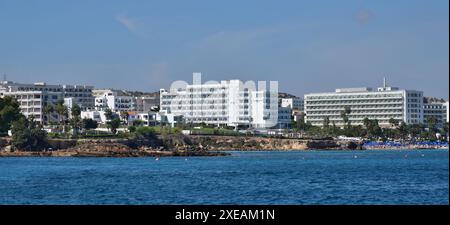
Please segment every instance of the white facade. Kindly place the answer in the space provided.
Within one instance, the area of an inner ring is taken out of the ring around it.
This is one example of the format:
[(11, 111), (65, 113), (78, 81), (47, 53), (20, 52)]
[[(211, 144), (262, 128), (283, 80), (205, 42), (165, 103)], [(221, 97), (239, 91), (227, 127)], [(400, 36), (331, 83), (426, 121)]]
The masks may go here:
[(447, 115), (448, 110), (447, 106), (448, 102), (441, 100), (430, 98), (424, 98), (423, 110), (424, 116), (424, 123), (427, 124), (428, 119), (433, 117), (434, 118), (435, 118), (437, 123), (437, 127), (442, 128), (448, 117), (448, 113)]
[(183, 116), (178, 116), (173, 114), (169, 114), (162, 112), (151, 112), (147, 113), (131, 113), (128, 118), (129, 125), (133, 123), (133, 121), (139, 120), (143, 122), (143, 125), (148, 126), (156, 126), (162, 124), (168, 124), (172, 126), (173, 127), (175, 127), (175, 124), (183, 122)]
[(160, 90), (160, 107), (161, 111), (176, 115), (182, 115), (187, 123), (203, 123), (217, 125), (240, 126), (238, 125), (249, 126), (256, 128), (262, 128), (275, 126), (277, 121), (278, 107), (278, 88), (276, 91), (256, 90), (255, 84), (245, 83), (245, 84), (238, 80), (228, 80), (230, 81), (212, 82), (208, 82), (204, 84), (199, 84), (187, 85), (181, 88), (172, 88), (168, 91), (163, 89)]
[(446, 120), (447, 124), (449, 121), (449, 117), (450, 113), (449, 112), (450, 106), (449, 105), (449, 101), (447, 101), (445, 105), (446, 105)]
[(133, 111), (135, 110), (135, 100), (133, 96), (127, 96), (123, 95), (121, 91), (106, 89), (102, 89), (104, 90), (95, 90), (94, 89), (93, 94), (95, 97), (95, 109), (101, 111), (105, 110), (107, 108), (114, 112), (118, 112)]
[(83, 109), (93, 108), (94, 104), (94, 98), (92, 95), (93, 86), (71, 85), (48, 85), (45, 83), (25, 84), (21, 84), (8, 81), (2, 81), (0, 84), (0, 97), (7, 96), (12, 96), (19, 102), (21, 111), (26, 117), (33, 116), (34, 120), (39, 122), (50, 121), (54, 121), (58, 120), (58, 116), (55, 112), (47, 116), (44, 110), (47, 105), (55, 105), (66, 98), (70, 98), (71, 104), (78, 104)]
[(304, 102), (301, 98), (295, 97), (297, 98), (284, 98), (280, 99), (280, 106), (283, 107), (287, 107), (293, 110), (298, 110), (303, 111), (304, 109)]
[(279, 107), (278, 112), (278, 122), (275, 128), (278, 129), (291, 129), (292, 127), (292, 109), (289, 107)]
[(154, 95), (156, 96), (147, 96), (135, 97), (136, 107), (136, 111), (145, 113), (150, 111), (156, 108), (159, 108), (160, 104), (160, 99), (159, 95)]
[(99, 123), (105, 124), (107, 121), (104, 111), (99, 111), (93, 110), (95, 111), (81, 111), (81, 118), (84, 119), (91, 119), (97, 121)]
[(305, 120), (316, 126), (323, 126), (323, 122), (326, 117), (330, 118), (330, 123), (334, 123), (338, 126), (343, 126), (343, 120), (340, 113), (347, 107), (351, 108), (351, 112), (348, 117), (352, 125), (363, 125), (364, 118), (372, 119), (377, 119), (380, 125), (386, 127), (390, 126), (389, 119), (391, 118), (411, 124), (423, 123), (423, 94), (421, 91), (407, 90), (400, 90), (396, 88), (385, 86), (374, 91), (370, 88), (360, 88), (338, 89), (334, 92), (330, 93), (320, 93), (306, 94), (304, 98), (305, 100), (305, 110), (306, 116)]

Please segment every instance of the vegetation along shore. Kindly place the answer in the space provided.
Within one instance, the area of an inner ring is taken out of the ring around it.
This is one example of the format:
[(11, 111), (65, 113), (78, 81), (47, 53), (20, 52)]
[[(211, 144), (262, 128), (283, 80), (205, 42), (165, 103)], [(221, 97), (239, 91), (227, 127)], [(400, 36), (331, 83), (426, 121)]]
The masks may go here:
[[(125, 124), (116, 118), (112, 118), (107, 124), (108, 132), (95, 130), (99, 126), (95, 121), (88, 119), (80, 119), (80, 109), (74, 106), (69, 113), (63, 106), (57, 108), (64, 116), (60, 123), (53, 125), (53, 132), (47, 132), (42, 124), (35, 122), (32, 117), (27, 118), (21, 114), (18, 104), (13, 98), (6, 97), (0, 99), (0, 153), (0, 157), (34, 156), (89, 157), (140, 157), (151, 156), (155, 157), (166, 156), (218, 156), (229, 155), (223, 151), (236, 150), (309, 150), (313, 149), (332, 150), (399, 149), (448, 149), (447, 135), (448, 131), (448, 122), (442, 130), (435, 128), (430, 124), (431, 129), (418, 125), (406, 125), (392, 120), (392, 128), (387, 129), (378, 127), (377, 121), (366, 120), (364, 126), (353, 126), (349, 123), (343, 128), (338, 128), (327, 123), (324, 127), (315, 127), (300, 120), (294, 123), (295, 135), (289, 134), (279, 134), (275, 136), (260, 135), (250, 132), (242, 133), (226, 128), (209, 127), (203, 124), (200, 129), (193, 131), (191, 126), (182, 124), (178, 127), (172, 127), (165, 125), (150, 127), (137, 124)], [(190, 135), (184, 135), (182, 131), (191, 129)], [(118, 132), (119, 128), (124, 128), (125, 132)]]

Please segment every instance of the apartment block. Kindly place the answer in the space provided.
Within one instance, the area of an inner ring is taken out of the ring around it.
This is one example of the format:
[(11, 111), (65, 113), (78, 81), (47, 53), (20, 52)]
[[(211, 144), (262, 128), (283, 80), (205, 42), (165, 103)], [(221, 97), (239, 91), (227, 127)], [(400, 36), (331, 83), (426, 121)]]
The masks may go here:
[(0, 84), (0, 97), (5, 96), (12, 96), (19, 102), (22, 113), (28, 117), (33, 116), (35, 120), (39, 122), (54, 121), (59, 120), (58, 115), (54, 113), (47, 115), (44, 110), (47, 105), (55, 105), (60, 102), (65, 101), (65, 99), (70, 99), (71, 104), (77, 104), (84, 110), (94, 108), (94, 98), (92, 94), (93, 86), (77, 85), (49, 85), (44, 82), (40, 82), (32, 84), (22, 84), (9, 81), (2, 81)]
[[(276, 126), (278, 117), (278, 88), (276, 91), (266, 90), (257, 90), (255, 86), (250, 83), (244, 83), (239, 80), (227, 80), (229, 81), (212, 82), (208, 82), (204, 84), (188, 84), (180, 88), (172, 88), (169, 90), (160, 89), (160, 107), (162, 111), (176, 115), (182, 115), (187, 123), (203, 123), (215, 125), (240, 126), (245, 126), (255, 128), (266, 128)], [(195, 76), (200, 74), (193, 74)]]
[(95, 109), (99, 111), (103, 111), (108, 108), (112, 111), (116, 112), (135, 111), (136, 105), (135, 99), (133, 96), (127, 95), (122, 91), (118, 90), (108, 89), (97, 89), (92, 91), (95, 98)]
[(373, 119), (377, 119), (381, 127), (386, 127), (390, 126), (389, 121), (392, 118), (399, 121), (403, 121), (408, 124), (416, 124), (424, 122), (423, 104), (423, 92), (414, 90), (404, 90), (394, 87), (388, 87), (385, 80), (383, 86), (375, 90), (366, 87), (362, 88), (348, 88), (338, 89), (334, 92), (324, 93), (317, 93), (307, 94), (304, 96), (305, 104), (306, 121), (316, 126), (322, 126), (325, 118), (328, 117), (331, 123), (335, 123), (338, 127), (344, 125), (341, 114), (346, 108), (350, 108), (351, 112), (348, 117), (352, 125), (363, 125), (364, 118)]
[(448, 113), (448, 102), (444, 101), (446, 100), (429, 97), (425, 97), (423, 100), (424, 104), (423, 105), (424, 123), (427, 124), (430, 118), (435, 118), (436, 120), (436, 124), (438, 128), (442, 128), (445, 122), (447, 122)]

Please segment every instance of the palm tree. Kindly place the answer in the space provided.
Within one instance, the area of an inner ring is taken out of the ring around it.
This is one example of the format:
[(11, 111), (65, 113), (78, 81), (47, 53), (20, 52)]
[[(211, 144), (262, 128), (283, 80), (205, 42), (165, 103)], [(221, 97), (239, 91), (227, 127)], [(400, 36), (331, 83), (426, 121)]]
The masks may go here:
[(64, 104), (63, 102), (58, 102), (58, 103), (55, 108), (55, 111), (58, 113), (60, 126), (62, 125), (63, 127), (63, 133), (65, 133), (65, 120), (68, 116), (68, 109)]
[(76, 104), (74, 104), (71, 109), (71, 122), (70, 120), (74, 133), (74, 134), (78, 134), (78, 131), (80, 127), (81, 119), (81, 108)]
[(79, 117), (81, 114), (81, 108), (76, 104), (74, 104), (71, 109), (71, 116), (74, 117)]
[(54, 105), (46, 105), (44, 109), (44, 113), (47, 117), (46, 122), (47, 126), (49, 123), (48, 123), (52, 114), (55, 110), (56, 109), (52, 106)]
[(393, 118), (390, 118), (389, 121), (389, 123), (393, 129), (394, 128), (397, 127), (399, 123), (399, 121)]
[(328, 129), (329, 128), (330, 120), (328, 116), (326, 116), (323, 121), (323, 125), (324, 129)]
[(371, 123), (370, 118), (369, 120), (366, 116), (363, 120), (363, 123), (366, 129), (369, 129)]
[(345, 129), (346, 125), (349, 127), (351, 126), (351, 122), (349, 120), (348, 116), (351, 112), (351, 110), (349, 106), (345, 106), (344, 110), (342, 111), (341, 112), (341, 116), (343, 120), (344, 126)]
[(303, 112), (301, 112), (300, 115), (300, 117), (297, 122), (298, 130), (302, 132), (306, 131), (305, 130), (306, 125), (305, 120), (305, 116), (307, 115)]

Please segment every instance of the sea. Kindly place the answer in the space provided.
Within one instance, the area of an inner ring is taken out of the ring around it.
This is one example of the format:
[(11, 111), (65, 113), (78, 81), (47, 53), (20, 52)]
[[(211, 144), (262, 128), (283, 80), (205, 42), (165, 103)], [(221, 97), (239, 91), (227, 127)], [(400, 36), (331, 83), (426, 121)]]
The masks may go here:
[(230, 204), (247, 205), (400, 205), (410, 204), (431, 205), (449, 205), (449, 150), (386, 150), (352, 151), (231, 151), (229, 156), (211, 157), (163, 157), (158, 160), (152, 157), (130, 158), (86, 158), (64, 157), (22, 157), (0, 158), (0, 205), (30, 204), (35, 205), (85, 204), (130, 205), (203, 204), (226, 205)]

